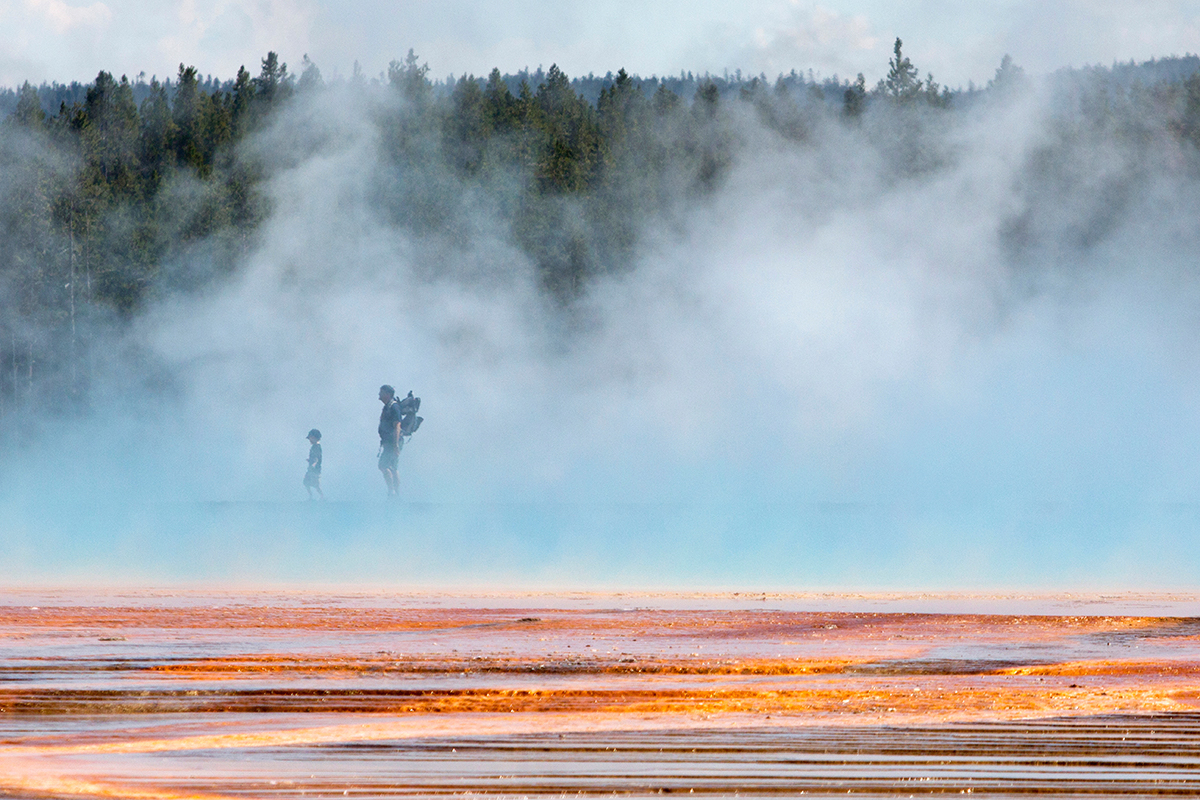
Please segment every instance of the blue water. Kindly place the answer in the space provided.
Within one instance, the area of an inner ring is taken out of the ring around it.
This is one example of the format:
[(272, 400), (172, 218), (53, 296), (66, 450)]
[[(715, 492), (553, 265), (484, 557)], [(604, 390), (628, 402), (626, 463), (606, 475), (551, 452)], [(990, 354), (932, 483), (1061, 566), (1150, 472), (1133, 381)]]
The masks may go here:
[(0, 579), (10, 584), (77, 582), (160, 583), (192, 582), (269, 583), (353, 583), (390, 587), (657, 588), (787, 590), (832, 589), (969, 589), (990, 588), (1171, 589), (1194, 586), (1200, 571), (1200, 551), (1193, 532), (1200, 529), (1200, 504), (983, 504), (929, 507), (854, 503), (667, 504), (563, 503), (390, 503), (377, 502), (186, 503), (9, 505), (0, 537)]

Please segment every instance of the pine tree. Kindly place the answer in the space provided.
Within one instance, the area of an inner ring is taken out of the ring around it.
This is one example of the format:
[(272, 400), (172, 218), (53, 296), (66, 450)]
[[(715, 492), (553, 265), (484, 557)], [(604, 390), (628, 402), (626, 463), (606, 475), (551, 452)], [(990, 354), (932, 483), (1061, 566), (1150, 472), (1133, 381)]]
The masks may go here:
[(297, 92), (303, 93), (318, 89), (324, 85), (321, 73), (316, 64), (311, 61), (306, 53), (302, 60), (302, 66), (301, 73), (296, 85)]
[(420, 107), (426, 106), (432, 97), (432, 85), (428, 78), (429, 64), (419, 65), (419, 60), (414, 51), (410, 49), (403, 62), (393, 61), (389, 64), (388, 73), (389, 83), (398, 90), (403, 98), (410, 103)]
[(499, 70), (494, 68), (490, 74), (483, 93), (486, 112), (493, 130), (505, 132), (515, 129), (518, 123), (517, 103), (503, 79)]
[(653, 95), (651, 103), (655, 113), (661, 116), (665, 116), (671, 113), (679, 107), (682, 99), (676, 94), (667, 88), (665, 84), (660, 84), (658, 88)]
[(131, 171), (136, 168), (140, 122), (131, 87), (125, 75), (117, 83), (111, 74), (101, 71), (94, 84), (87, 90), (85, 103), (76, 122), (81, 132), (81, 140), (87, 162), (98, 171), (100, 178), (112, 187), (121, 191), (128, 191)]
[(611, 147), (626, 147), (625, 140), (631, 139), (629, 146), (637, 147), (640, 142), (641, 130), (645, 123), (646, 102), (643, 94), (625, 70), (621, 67), (613, 84), (600, 92), (597, 104), (597, 114), (599, 118), (600, 130), (607, 144)]
[(175, 132), (174, 152), (179, 163), (202, 172), (209, 166), (206, 150), (208, 97), (198, 85), (198, 70), (194, 67), (186, 67), (180, 63), (172, 109)]
[(1195, 147), (1200, 148), (1200, 73), (1195, 73), (1183, 83), (1184, 106), (1182, 118), (1179, 124), (1179, 129), (1181, 136)]
[(1011, 56), (1005, 53), (1000, 65), (997, 69), (994, 78), (988, 82), (987, 89), (1001, 96), (1010, 95), (1024, 90), (1028, 85), (1028, 80), (1023, 69), (1015, 64)]
[(232, 95), (230, 111), (231, 118), (232, 134), (235, 138), (244, 134), (251, 126), (254, 103), (255, 85), (245, 67), (241, 66), (238, 70), (232, 91)]
[(156, 189), (167, 168), (174, 160), (174, 145), (176, 137), (176, 129), (169, 101), (165, 87), (155, 78), (151, 81), (149, 94), (140, 106), (140, 118), (141, 122), (140, 141), (141, 162), (148, 191), (152, 192)]
[(465, 76), (459, 79), (451, 96), (451, 110), (443, 129), (446, 154), (453, 167), (468, 173), (476, 173), (483, 167), (487, 143), (491, 136), (493, 123), (487, 99), (474, 76)]
[(927, 73), (927, 77), (924, 84), (924, 99), (929, 106), (939, 108), (945, 108), (949, 107), (951, 100), (951, 96), (948, 87), (944, 89), (935, 81), (931, 73)]
[(46, 117), (36, 88), (27, 81), (20, 87), (17, 104), (11, 118), (14, 123), (22, 127), (30, 129), (39, 129), (43, 127)]
[(535, 97), (536, 103), (548, 119), (555, 120), (563, 119), (572, 114), (579, 99), (571, 87), (569, 78), (553, 63), (547, 74), (544, 82), (539, 85)]
[(883, 84), (886, 95), (896, 102), (903, 103), (910, 102), (918, 97), (922, 90), (922, 83), (918, 77), (918, 70), (907, 57), (902, 54), (902, 39), (896, 38), (894, 45), (894, 56), (889, 61), (889, 72)]
[(262, 59), (260, 76), (254, 80), (254, 96), (261, 106), (268, 108), (286, 99), (291, 93), (292, 86), (286, 63), (279, 62), (277, 54), (273, 50)]

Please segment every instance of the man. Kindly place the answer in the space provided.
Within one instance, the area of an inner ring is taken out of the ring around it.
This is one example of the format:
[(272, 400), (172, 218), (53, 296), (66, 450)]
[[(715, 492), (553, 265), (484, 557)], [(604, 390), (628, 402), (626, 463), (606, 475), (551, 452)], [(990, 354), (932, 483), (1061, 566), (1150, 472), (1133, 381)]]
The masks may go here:
[(378, 465), (387, 486), (388, 498), (398, 498), (398, 458), (402, 443), (400, 404), (396, 401), (394, 388), (389, 385), (382, 385), (379, 391), (379, 398), (383, 405), (378, 430), (380, 438), (380, 447)]

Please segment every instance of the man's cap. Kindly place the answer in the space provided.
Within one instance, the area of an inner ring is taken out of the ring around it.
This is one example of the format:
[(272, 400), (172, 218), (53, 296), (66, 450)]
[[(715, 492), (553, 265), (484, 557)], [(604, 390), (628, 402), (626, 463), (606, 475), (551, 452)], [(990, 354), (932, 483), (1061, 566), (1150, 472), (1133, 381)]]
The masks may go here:
[(316, 428), (310, 430), (306, 437), (307, 438), (314, 438), (320, 440), (322, 436), (321, 432)]

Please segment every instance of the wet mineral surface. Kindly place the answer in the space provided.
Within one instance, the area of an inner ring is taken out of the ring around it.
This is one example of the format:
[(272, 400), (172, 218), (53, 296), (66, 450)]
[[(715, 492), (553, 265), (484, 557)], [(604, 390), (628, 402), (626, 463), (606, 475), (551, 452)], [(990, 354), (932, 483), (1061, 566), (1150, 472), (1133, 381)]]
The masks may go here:
[(1200, 604), (1192, 597), (991, 597), (907, 595), (351, 594), (285, 592), (11, 591), (0, 593), (0, 797), (312, 797), (555, 796), (584, 794), (837, 795), (907, 796), (950, 793), (1129, 796), (1200, 793)]

